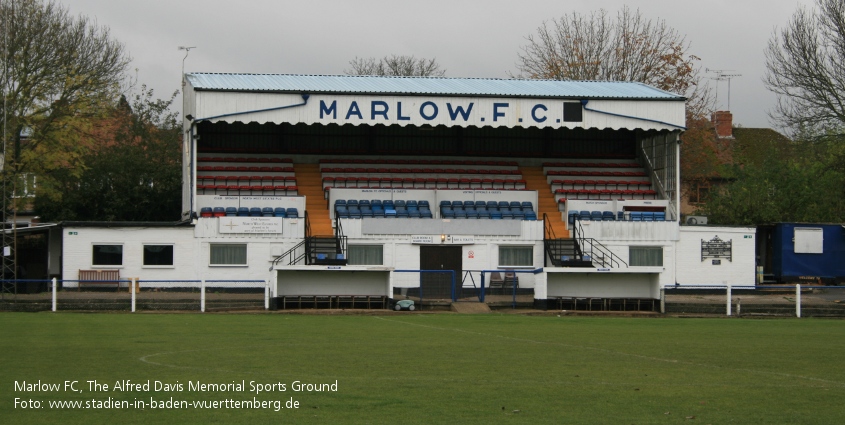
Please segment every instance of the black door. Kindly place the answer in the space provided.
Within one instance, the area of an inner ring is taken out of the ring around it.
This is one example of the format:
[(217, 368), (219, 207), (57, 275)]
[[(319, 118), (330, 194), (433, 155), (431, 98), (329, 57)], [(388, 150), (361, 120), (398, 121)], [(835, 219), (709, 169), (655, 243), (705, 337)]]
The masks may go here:
[[(456, 286), (460, 286), (462, 266), (462, 246), (426, 246), (424, 245), (420, 247), (420, 270), (453, 270), (455, 274)], [(422, 298), (427, 299), (452, 299), (452, 279), (450, 273), (423, 273), (421, 277), (421, 286)]]

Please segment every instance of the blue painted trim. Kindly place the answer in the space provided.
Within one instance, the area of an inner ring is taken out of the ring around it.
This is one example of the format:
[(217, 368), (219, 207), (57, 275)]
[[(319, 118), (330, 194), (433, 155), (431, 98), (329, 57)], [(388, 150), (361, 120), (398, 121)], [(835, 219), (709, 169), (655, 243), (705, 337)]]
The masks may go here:
[(584, 109), (584, 110), (618, 117), (627, 118), (666, 125), (680, 129), (685, 130), (687, 129), (687, 127), (674, 124), (662, 121), (639, 117), (632, 116), (604, 111), (588, 108), (587, 105), (590, 99), (583, 99), (580, 101)]
[(296, 107), (302, 106), (306, 105), (308, 100), (311, 95), (304, 93), (300, 95), (302, 96), (303, 102), (298, 104), (289, 105), (248, 111), (237, 112), (208, 117), (194, 119), (192, 122), (197, 122), (222, 118), (241, 115), (271, 111), (279, 110)]

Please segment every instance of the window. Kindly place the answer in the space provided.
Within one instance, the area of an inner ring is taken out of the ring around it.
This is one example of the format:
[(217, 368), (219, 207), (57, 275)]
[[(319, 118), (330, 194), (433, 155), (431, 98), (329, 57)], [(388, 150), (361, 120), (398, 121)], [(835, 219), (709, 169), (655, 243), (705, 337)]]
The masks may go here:
[(247, 265), (247, 244), (210, 244), (210, 265), (232, 265), (243, 266)]
[(654, 267), (663, 267), (663, 248), (660, 247), (633, 246), (629, 248), (629, 266)]
[(347, 250), (348, 256), (348, 265), (383, 265), (383, 245), (349, 245)]
[(143, 250), (143, 266), (173, 266), (173, 245), (144, 245)]
[(708, 201), (709, 197), (710, 189), (711, 188), (710, 183), (704, 182), (694, 182), (688, 193), (689, 197), (689, 202), (692, 204), (704, 203)]
[(499, 267), (533, 267), (533, 246), (499, 246)]
[(123, 252), (123, 245), (112, 245), (99, 244), (93, 245), (92, 256), (92, 266), (122, 266)]
[(824, 254), (823, 245), (823, 228), (796, 228), (794, 230), (794, 253)]

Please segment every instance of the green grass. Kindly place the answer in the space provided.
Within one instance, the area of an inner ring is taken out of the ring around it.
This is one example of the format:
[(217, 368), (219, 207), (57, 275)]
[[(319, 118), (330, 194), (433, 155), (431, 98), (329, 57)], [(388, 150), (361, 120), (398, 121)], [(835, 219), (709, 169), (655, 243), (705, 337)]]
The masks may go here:
[[(0, 359), (3, 369), (0, 385), (0, 423), (247, 423), (251, 424), (278, 423), (482, 423), (735, 424), (840, 423), (845, 414), (844, 320), (645, 319), (499, 315), (418, 315), (372, 316), (145, 314), (100, 314), (0, 313)], [(168, 400), (252, 400), (254, 395), (258, 400), (297, 400), (299, 409), (122, 409), (49, 409), (49, 400)], [(227, 383), (244, 381), (286, 384), (287, 391), (255, 395), (249, 392), (190, 392), (187, 382)], [(138, 383), (150, 381), (184, 385), (182, 392), (88, 392), (88, 379), (110, 385), (125, 379)], [(82, 392), (35, 393), (15, 392), (14, 382), (60, 383), (76, 380)], [(292, 392), (291, 383), (295, 380), (312, 383), (338, 383), (338, 392)], [(42, 400), (44, 408), (38, 410), (14, 408), (14, 398)]]

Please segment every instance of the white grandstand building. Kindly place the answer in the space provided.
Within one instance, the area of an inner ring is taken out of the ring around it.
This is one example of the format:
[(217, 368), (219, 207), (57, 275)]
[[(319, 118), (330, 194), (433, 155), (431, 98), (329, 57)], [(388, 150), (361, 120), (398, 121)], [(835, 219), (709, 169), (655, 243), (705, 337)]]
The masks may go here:
[(268, 279), (278, 307), (343, 297), (382, 300), (382, 305), (398, 298), (484, 301), (489, 295), (532, 296), (536, 308), (558, 308), (583, 298), (654, 306), (663, 286), (677, 284), (754, 284), (754, 230), (679, 226), (679, 137), (684, 128), (686, 98), (637, 83), (399, 77), (272, 75), (188, 73), (184, 92), (183, 215), (180, 223), (68, 223), (63, 227), (62, 276), (72, 280), (81, 269), (118, 268), (121, 275), (153, 280), (227, 279)]

